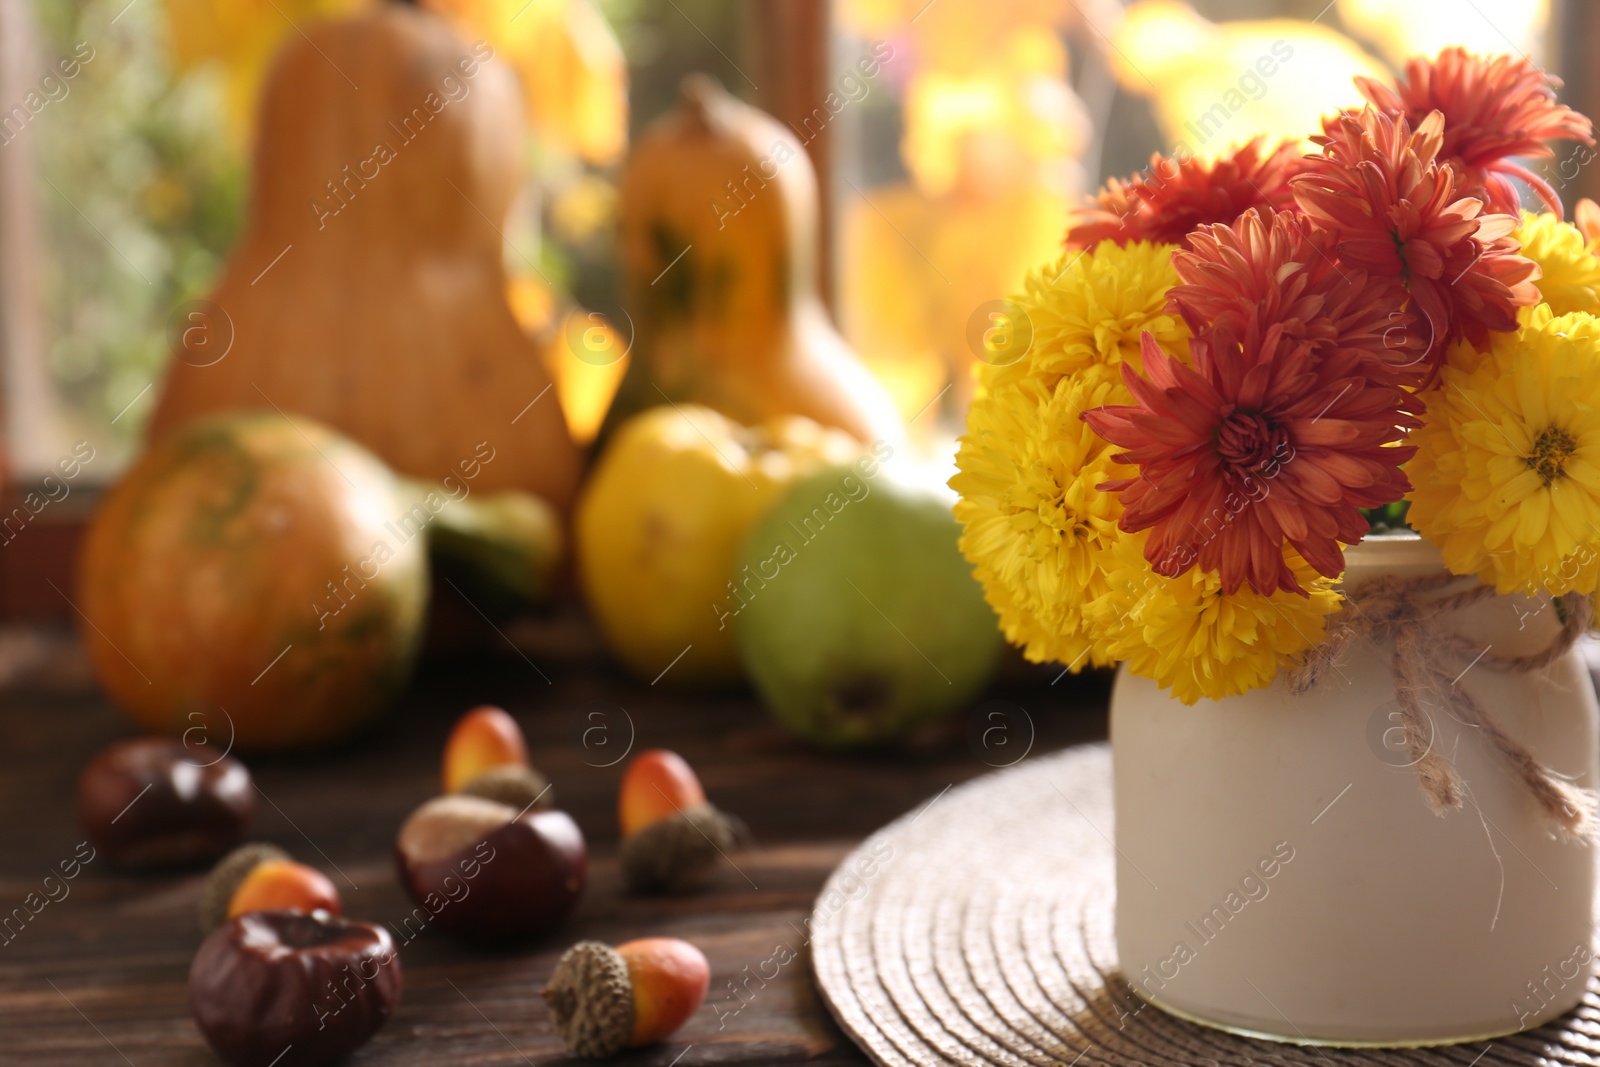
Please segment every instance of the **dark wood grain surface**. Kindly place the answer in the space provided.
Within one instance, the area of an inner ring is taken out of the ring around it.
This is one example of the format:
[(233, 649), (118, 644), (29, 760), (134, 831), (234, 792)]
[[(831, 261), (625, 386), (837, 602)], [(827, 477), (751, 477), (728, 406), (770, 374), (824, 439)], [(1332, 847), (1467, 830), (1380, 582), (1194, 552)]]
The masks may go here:
[[(1033, 754), (1104, 736), (1105, 679), (1063, 678), (1016, 664), (972, 712), (909, 748), (871, 756), (826, 754), (797, 743), (772, 724), (749, 692), (689, 693), (623, 679), (571, 627), (521, 628), (492, 653), (431, 659), (400, 706), (358, 743), (316, 757), (248, 759), (264, 798), (255, 836), (282, 844), (335, 879), (351, 916), (395, 924), (413, 907), (396, 882), (390, 859), (394, 832), (409, 811), (436, 791), (439, 749), (455, 716), (476, 702), (499, 702), (522, 722), (538, 765), (588, 837), (591, 867), (588, 889), (575, 917), (557, 933), (521, 946), (491, 951), (466, 947), (430, 929), (402, 949), (406, 989), (398, 1015), (351, 1064), (460, 1065), (546, 1064), (566, 1059), (537, 995), (561, 950), (577, 939), (674, 935), (698, 943), (713, 965), (708, 1002), (671, 1042), (618, 1057), (620, 1063), (669, 1065), (866, 1062), (829, 1020), (813, 985), (802, 924), (825, 877), (857, 840), (948, 787), (1020, 756), (1031, 738)], [(188, 964), (201, 939), (194, 916), (202, 874), (128, 875), (98, 859), (0, 949), (0, 1064), (162, 1066), (216, 1064), (189, 1018), (186, 988)], [(95, 690), (72, 652), (57, 645), (45, 668), (0, 691), (0, 914), (19, 904), (81, 841), (72, 802), (78, 770), (99, 747), (132, 731)], [(753, 840), (702, 894), (672, 899), (630, 899), (621, 892), (616, 861), (615, 794), (630, 733), (632, 748), (671, 747), (698, 768), (712, 801), (747, 821)], [(0, 675), (38, 653), (34, 635), (13, 633), (0, 643)], [(781, 946), (799, 953), (768, 982), (746, 980)]]

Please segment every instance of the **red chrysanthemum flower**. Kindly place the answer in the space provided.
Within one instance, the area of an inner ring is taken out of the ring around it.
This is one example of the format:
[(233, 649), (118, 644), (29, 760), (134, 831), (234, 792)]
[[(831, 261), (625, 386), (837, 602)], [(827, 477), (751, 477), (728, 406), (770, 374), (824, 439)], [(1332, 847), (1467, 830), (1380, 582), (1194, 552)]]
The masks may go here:
[(1292, 210), (1295, 202), (1288, 180), (1301, 170), (1302, 154), (1294, 142), (1285, 142), (1267, 154), (1260, 136), (1235, 150), (1232, 156), (1211, 162), (1188, 157), (1181, 159), (1153, 154), (1148, 169), (1128, 181), (1112, 178), (1093, 199), (1094, 206), (1082, 209), (1066, 235), (1066, 246), (1089, 248), (1108, 238), (1122, 244), (1140, 240), (1178, 245), (1198, 224), (1231, 222), (1250, 207)]
[(1136, 403), (1096, 408), (1083, 415), (1098, 434), (1126, 450), (1116, 459), (1138, 467), (1138, 476), (1101, 484), (1102, 490), (1119, 492), (1125, 510), (1119, 525), (1130, 533), (1150, 528), (1144, 553), (1158, 574), (1177, 575), (1195, 565), (1219, 573), (1224, 592), (1233, 593), (1245, 582), (1264, 596), (1280, 589), (1306, 594), (1283, 559), (1286, 541), (1319, 573), (1334, 578), (1343, 572), (1342, 544), (1359, 543), (1369, 527), (1359, 508), (1380, 506), (1400, 499), (1410, 487), (1399, 467), (1416, 449), (1396, 444), (1417, 421), (1403, 411), (1404, 390), (1374, 383), (1365, 376), (1365, 359), (1342, 352), (1316, 359), (1307, 343), (1288, 343), (1282, 325), (1268, 327), (1257, 350), (1249, 353), (1222, 333), (1191, 341), (1192, 368), (1168, 356), (1147, 333), (1142, 342), (1143, 379), (1125, 364), (1122, 376)]
[(1371, 108), (1324, 119), (1324, 134), (1313, 139), (1323, 148), (1320, 155), (1308, 157), (1306, 172), (1291, 180), (1297, 202), (1313, 223), (1332, 232), (1340, 265), (1383, 278), (1398, 278), (1412, 297), (1432, 373), (1449, 341), (1462, 337), (1482, 346), (1489, 331), (1516, 328), (1516, 308), (1538, 302), (1538, 265), (1519, 254), (1520, 247), (1512, 235), (1519, 221), (1513, 214), (1484, 214), (1481, 200), (1457, 195), (1454, 170), (1437, 162), (1444, 119), (1439, 112), (1431, 112), (1413, 132), (1407, 120)]
[(1459, 186), (1475, 195), (1482, 191), (1490, 211), (1515, 214), (1520, 209), (1520, 195), (1513, 179), (1526, 181), (1550, 210), (1559, 216), (1563, 210), (1555, 190), (1544, 180), (1513, 157), (1548, 158), (1554, 154), (1545, 142), (1561, 138), (1595, 144), (1590, 119), (1556, 101), (1555, 90), (1561, 83), (1523, 57), (1478, 55), (1459, 47), (1448, 47), (1433, 60), (1419, 57), (1408, 62), (1405, 82), (1394, 86), (1359, 76), (1355, 83), (1369, 102), (1393, 117), (1403, 117), (1416, 127), (1434, 110), (1444, 115), (1443, 143), (1439, 155), (1459, 171)]
[(1173, 264), (1181, 283), (1169, 291), (1169, 310), (1182, 315), (1195, 335), (1218, 329), (1238, 340), (1246, 351), (1258, 350), (1268, 328), (1280, 325), (1285, 343), (1309, 343), (1314, 358), (1340, 352), (1368, 360), (1372, 377), (1390, 384), (1418, 386), (1426, 375), (1425, 346), (1411, 322), (1406, 291), (1397, 278), (1371, 275), (1336, 262), (1333, 239), (1315, 230), (1303, 216), (1250, 209), (1230, 225), (1199, 226), (1187, 239), (1187, 248), (1174, 254)]

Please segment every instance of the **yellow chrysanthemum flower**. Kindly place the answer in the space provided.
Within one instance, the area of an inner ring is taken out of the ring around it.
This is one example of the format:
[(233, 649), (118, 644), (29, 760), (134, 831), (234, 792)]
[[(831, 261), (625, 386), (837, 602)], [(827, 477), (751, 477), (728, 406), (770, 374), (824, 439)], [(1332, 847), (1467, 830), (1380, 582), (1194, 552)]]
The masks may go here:
[(1600, 309), (1600, 261), (1590, 249), (1582, 232), (1552, 213), (1522, 213), (1522, 223), (1515, 234), (1522, 246), (1521, 254), (1537, 263), (1543, 274), (1535, 282), (1543, 300), (1557, 316), (1577, 312), (1593, 313)]
[(980, 382), (986, 387), (1032, 374), (1052, 385), (1058, 377), (1098, 365), (1118, 369), (1124, 361), (1140, 369), (1140, 336), (1148, 329), (1167, 352), (1187, 360), (1189, 331), (1180, 318), (1166, 313), (1167, 292), (1178, 280), (1170, 259), (1174, 246), (1140, 241), (1123, 246), (1105, 240), (1089, 252), (1068, 251), (1051, 263), (1028, 273), (1022, 293), (1010, 301), (1025, 317), (1032, 341), (1022, 358), (1005, 365), (981, 365)]
[(1580, 313), (1544, 319), (1498, 339), (1471, 370), (1452, 365), (1444, 369), (1439, 387), (1427, 394), (1428, 416), (1425, 426), (1410, 437), (1419, 450), (1405, 468), (1413, 484), (1408, 522), (1442, 547), (1446, 565), (1457, 574), (1475, 574), (1502, 593), (1592, 593), (1600, 580), (1600, 318)]
[(1490, 354), (1502, 360), (1509, 360), (1519, 344), (1522, 331), (1544, 329), (1556, 316), (1548, 303), (1539, 304), (1521, 308), (1518, 313), (1519, 329), (1515, 331), (1494, 331), (1489, 333), (1486, 347), (1480, 350), (1465, 340), (1458, 340), (1449, 346), (1443, 366), (1466, 375), (1476, 370)]
[(1222, 593), (1219, 575), (1195, 567), (1173, 579), (1155, 574), (1143, 556), (1144, 535), (1122, 538), (1110, 547), (1105, 558), (1107, 592), (1089, 610), (1095, 631), (1110, 634), (1109, 654), (1126, 662), (1131, 673), (1152, 679), (1186, 704), (1235, 695), (1270, 684), (1280, 670), (1297, 666), (1300, 655), (1323, 640), (1326, 617), (1338, 609), (1341, 601), (1333, 580), (1321, 577), (1289, 549), (1284, 556), (1309, 597), (1281, 591), (1262, 597), (1246, 584), (1232, 595)]
[(1033, 662), (1058, 661), (1074, 669), (1111, 663), (1103, 642), (1084, 626), (1082, 606), (1107, 592), (1101, 561), (1108, 545), (1124, 536), (1116, 525), (1122, 511), (1118, 497), (1095, 487), (1127, 471), (1110, 459), (1118, 450), (1093, 432), (1080, 416), (1084, 410), (1108, 403), (1126, 403), (1130, 399), (1116, 372), (1103, 365), (1048, 383), (1031, 375), (987, 387), (972, 403), (956, 460), (958, 471), (949, 484), (961, 495), (954, 512), (964, 528), (960, 544), (999, 619), (1003, 634)]

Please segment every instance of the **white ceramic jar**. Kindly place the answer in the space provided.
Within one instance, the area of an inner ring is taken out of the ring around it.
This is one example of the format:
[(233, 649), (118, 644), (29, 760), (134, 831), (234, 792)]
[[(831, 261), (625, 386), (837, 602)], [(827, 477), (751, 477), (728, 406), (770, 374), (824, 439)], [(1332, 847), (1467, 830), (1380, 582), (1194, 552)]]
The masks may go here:
[[(1596, 848), (1557, 839), (1518, 781), (1486, 750), (1475, 730), (1433, 707), (1433, 745), (1451, 758), (1469, 788), (1465, 807), (1439, 818), (1423, 800), (1394, 701), (1391, 649), (1365, 639), (1350, 646), (1336, 670), (1307, 695), (1292, 696), (1282, 675), (1268, 688), (1187, 708), (1149, 680), (1118, 674), (1111, 709), (1118, 861), (1116, 937), (1124, 976), (1137, 993), (1160, 1008), (1201, 1023), (1277, 1040), (1330, 1045), (1408, 1045), (1477, 1040), (1537, 1026), (1579, 1003), (1589, 974)], [(1502, 728), (1551, 768), (1589, 790), (1599, 785), (1596, 695), (1578, 652), (1569, 652), (1546, 670), (1516, 675), (1473, 665), (1459, 679)], [(1520, 597), (1491, 597), (1457, 614), (1456, 631), (1503, 654), (1527, 654), (1548, 646), (1561, 626), (1552, 604)], [(1384, 573), (1410, 577), (1443, 571), (1437, 547), (1414, 536), (1372, 538), (1347, 552), (1347, 586)]]

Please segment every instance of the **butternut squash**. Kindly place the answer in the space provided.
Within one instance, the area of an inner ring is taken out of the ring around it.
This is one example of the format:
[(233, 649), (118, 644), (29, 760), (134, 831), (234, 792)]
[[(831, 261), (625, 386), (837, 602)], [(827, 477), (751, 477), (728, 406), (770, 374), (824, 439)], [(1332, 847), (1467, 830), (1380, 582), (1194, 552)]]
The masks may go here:
[(279, 56), (262, 97), (251, 218), (216, 290), (213, 350), (231, 337), (231, 348), (216, 362), (177, 352), (149, 431), (156, 440), (198, 416), (225, 409), (274, 408), (319, 419), (371, 449), (401, 474), (427, 480), (442, 479), (486, 441), (497, 457), (483, 468), (477, 488), (531, 490), (565, 513), (576, 490), (581, 467), (536, 345), (521, 330), (506, 299), (502, 228), (519, 181), (524, 131), (516, 77), (485, 43), (469, 47), (441, 17), (410, 6), (387, 4), (349, 19), (305, 25)]
[(803, 146), (790, 131), (767, 115), (733, 98), (711, 79), (698, 74), (684, 81), (680, 106), (648, 129), (632, 152), (621, 182), (620, 243), (624, 306), (635, 327), (633, 360), (608, 418), (608, 429), (641, 409), (667, 401), (705, 405), (744, 425), (757, 425), (779, 415), (799, 415), (846, 431), (864, 441), (899, 441), (905, 432), (889, 396), (857, 359), (830, 321), (815, 288), (818, 227), (816, 176)]

